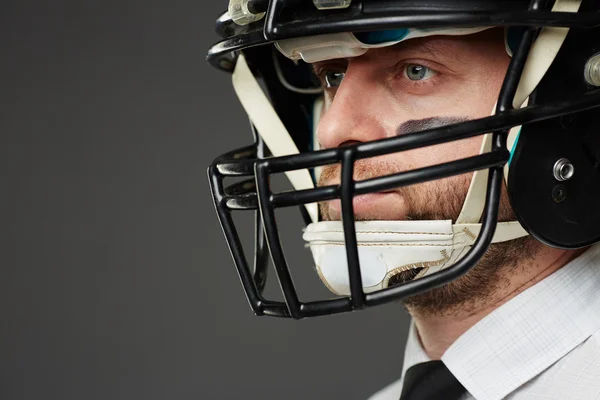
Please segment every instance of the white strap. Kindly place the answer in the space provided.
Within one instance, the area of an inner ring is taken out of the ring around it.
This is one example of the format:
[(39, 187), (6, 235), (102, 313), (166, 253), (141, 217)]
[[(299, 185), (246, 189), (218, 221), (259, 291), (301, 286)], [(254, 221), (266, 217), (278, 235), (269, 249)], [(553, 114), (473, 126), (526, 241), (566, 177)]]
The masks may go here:
[[(456, 222), (457, 224), (470, 223), (478, 223), (482, 215), (484, 208), (487, 189), (487, 184), (489, 171), (486, 169), (475, 171), (473, 175), (469, 189), (464, 202), (463, 207)], [(480, 154), (489, 153), (492, 148), (492, 133), (484, 135), (480, 151)]]
[[(324, 109), (325, 103), (324, 97), (320, 97), (316, 99), (313, 105), (313, 115), (312, 138), (313, 150), (317, 151), (321, 149), (318, 139), (317, 131), (319, 122)], [(313, 171), (314, 173), (315, 181), (318, 182), (323, 169), (323, 167), (315, 167)]]
[[(240, 52), (232, 78), (233, 87), (244, 109), (274, 157), (299, 154), (298, 149), (290, 135), (247, 65), (244, 55)], [(315, 188), (308, 169), (297, 170), (284, 172), (296, 190), (301, 190)], [(318, 207), (316, 203), (304, 205), (313, 222), (318, 221)]]
[[(512, 221), (508, 222), (498, 222), (493, 238), (492, 243), (495, 243), (507, 241), (529, 235), (528, 233), (521, 225), (518, 221)], [(464, 234), (471, 245), (474, 243), (482, 227), (482, 224), (453, 224), (453, 230), (455, 234)]]
[[(513, 108), (520, 108), (524, 102), (533, 91), (544, 76), (554, 60), (569, 32), (569, 28), (555, 27), (545, 27), (541, 31), (531, 49), (524, 68), (521, 80), (517, 89), (513, 103)], [(552, 10), (553, 12), (572, 12), (576, 13), (579, 10), (582, 0), (557, 0)]]
[[(470, 186), (457, 221), (458, 224), (477, 223), (480, 221), (485, 205), (486, 196), (489, 171), (488, 169), (474, 171)], [(483, 139), (480, 154), (491, 152), (493, 134), (486, 134)], [(507, 145), (510, 150), (515, 141), (521, 126), (511, 128), (508, 136)], [(504, 171), (505, 178), (507, 181), (508, 173), (508, 165), (506, 163)], [(527, 103), (525, 101), (524, 107)]]

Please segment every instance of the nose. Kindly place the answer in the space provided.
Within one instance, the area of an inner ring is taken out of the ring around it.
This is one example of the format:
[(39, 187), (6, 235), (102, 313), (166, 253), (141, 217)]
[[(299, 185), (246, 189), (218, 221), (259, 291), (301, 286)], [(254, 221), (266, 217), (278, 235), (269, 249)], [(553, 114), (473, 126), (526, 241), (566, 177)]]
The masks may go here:
[(337, 90), (333, 99), (324, 111), (317, 128), (317, 138), (322, 148), (335, 148), (348, 143), (371, 141), (388, 137), (393, 134), (393, 129), (390, 125), (390, 108), (393, 101), (389, 98), (390, 94), (382, 83), (377, 80), (368, 62), (352, 61), (348, 65), (344, 78)]

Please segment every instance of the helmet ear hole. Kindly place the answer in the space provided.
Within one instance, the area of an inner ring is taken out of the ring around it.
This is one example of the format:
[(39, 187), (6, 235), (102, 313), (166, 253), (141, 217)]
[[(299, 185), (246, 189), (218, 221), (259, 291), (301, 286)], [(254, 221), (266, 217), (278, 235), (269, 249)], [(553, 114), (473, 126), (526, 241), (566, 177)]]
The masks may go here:
[[(600, 240), (600, 143), (598, 109), (586, 111), (538, 122), (523, 125), (510, 165), (508, 181), (508, 191), (512, 206), (519, 221), (531, 235), (550, 246), (569, 249), (584, 247)], [(530, 105), (541, 104), (579, 98), (596, 88), (586, 83), (584, 71), (587, 61), (597, 53), (597, 44), (600, 39), (600, 30), (578, 30), (572, 29), (553, 64), (531, 98)]]

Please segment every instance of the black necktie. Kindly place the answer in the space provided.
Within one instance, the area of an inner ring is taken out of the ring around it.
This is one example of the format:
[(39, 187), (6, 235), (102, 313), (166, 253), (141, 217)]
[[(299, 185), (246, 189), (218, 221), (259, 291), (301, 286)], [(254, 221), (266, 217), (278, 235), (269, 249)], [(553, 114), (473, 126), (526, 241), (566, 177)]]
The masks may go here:
[(400, 400), (457, 400), (466, 393), (466, 390), (459, 381), (455, 378), (442, 361), (430, 361), (412, 366), (406, 371)]

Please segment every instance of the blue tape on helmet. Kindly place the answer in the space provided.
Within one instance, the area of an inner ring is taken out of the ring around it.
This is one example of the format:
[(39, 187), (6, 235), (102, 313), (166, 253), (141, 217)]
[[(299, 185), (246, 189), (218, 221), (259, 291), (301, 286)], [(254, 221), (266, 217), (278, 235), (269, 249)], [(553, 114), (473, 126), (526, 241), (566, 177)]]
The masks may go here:
[(391, 42), (400, 41), (406, 37), (409, 33), (409, 29), (388, 30), (368, 32), (362, 32), (354, 33), (354, 36), (360, 41), (365, 44), (370, 45), (375, 45), (383, 43)]
[(510, 156), (508, 161), (509, 167), (511, 162), (517, 146), (522, 129), (522, 127), (521, 127), (518, 132), (514, 142), (512, 148), (510, 152)]

